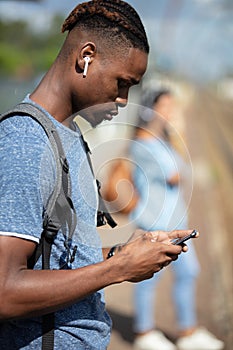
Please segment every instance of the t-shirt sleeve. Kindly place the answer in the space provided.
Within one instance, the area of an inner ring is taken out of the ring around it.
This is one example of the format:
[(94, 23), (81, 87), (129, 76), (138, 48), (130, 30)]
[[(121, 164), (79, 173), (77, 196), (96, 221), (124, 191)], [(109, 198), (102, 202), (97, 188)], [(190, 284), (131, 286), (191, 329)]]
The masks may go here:
[(45, 171), (52, 170), (52, 156), (47, 143), (41, 138), (36, 135), (22, 135), (16, 132), (7, 135), (0, 140), (0, 234), (28, 239), (33, 241), (38, 242), (41, 234), (43, 221), (42, 216), (45, 203), (52, 189), (54, 175), (45, 177)]

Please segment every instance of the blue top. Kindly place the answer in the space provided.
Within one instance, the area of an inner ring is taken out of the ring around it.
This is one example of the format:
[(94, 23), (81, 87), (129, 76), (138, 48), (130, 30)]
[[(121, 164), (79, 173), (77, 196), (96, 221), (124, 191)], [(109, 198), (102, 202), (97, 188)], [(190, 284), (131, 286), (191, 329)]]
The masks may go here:
[(177, 173), (182, 174), (182, 168), (184, 164), (177, 152), (172, 148), (170, 144), (158, 138), (151, 138), (149, 139), (136, 139), (131, 144), (130, 154), (135, 165), (135, 169), (133, 175), (134, 182), (140, 197), (136, 207), (131, 214), (131, 218), (137, 226), (145, 230), (163, 230), (170, 231), (176, 229), (183, 229), (187, 228), (187, 209), (184, 200), (182, 190), (179, 186), (170, 186), (167, 181)]
[[(47, 201), (55, 183), (55, 164), (50, 143), (42, 127), (30, 117), (15, 116), (0, 122), (0, 235), (10, 236), (33, 241), (38, 243), (42, 230), (42, 215), (44, 206)], [(74, 131), (61, 124), (46, 112), (47, 116), (51, 119), (56, 127), (62, 142), (70, 167), (72, 194), (72, 198), (77, 214), (77, 226), (72, 241), (72, 247), (78, 246), (75, 261), (70, 265), (66, 265), (66, 250), (64, 246), (64, 232), (59, 231), (58, 235), (52, 248), (51, 259), (51, 269), (73, 269), (97, 263), (103, 260), (101, 242), (100, 238), (96, 229), (96, 215), (98, 204), (96, 185), (82, 144), (80, 131), (76, 125)], [(98, 291), (79, 302), (63, 310), (56, 312), (55, 317), (55, 349), (106, 349), (110, 339), (111, 321), (105, 309), (103, 291)], [(26, 320), (16, 320), (0, 325), (0, 350), (19, 349), (41, 349), (41, 318), (34, 318)], [(35, 269), (41, 269), (41, 260), (35, 265)], [(32, 103), (28, 96), (24, 101)]]

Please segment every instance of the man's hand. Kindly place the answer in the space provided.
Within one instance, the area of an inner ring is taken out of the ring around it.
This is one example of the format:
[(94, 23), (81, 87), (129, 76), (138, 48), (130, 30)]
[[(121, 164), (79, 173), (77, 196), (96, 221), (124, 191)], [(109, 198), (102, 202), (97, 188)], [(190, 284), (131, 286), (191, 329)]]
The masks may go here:
[(187, 245), (179, 246), (172, 244), (171, 240), (184, 237), (191, 233), (193, 230), (181, 230), (169, 232), (159, 231), (147, 232), (140, 230), (136, 230), (134, 234), (130, 238), (126, 244), (119, 248), (119, 246), (113, 259), (121, 259), (120, 264), (124, 261), (123, 266), (121, 267), (123, 274), (126, 274), (125, 280), (135, 282), (150, 278), (157, 272), (161, 270), (161, 269), (177, 259), (180, 253), (188, 250)]

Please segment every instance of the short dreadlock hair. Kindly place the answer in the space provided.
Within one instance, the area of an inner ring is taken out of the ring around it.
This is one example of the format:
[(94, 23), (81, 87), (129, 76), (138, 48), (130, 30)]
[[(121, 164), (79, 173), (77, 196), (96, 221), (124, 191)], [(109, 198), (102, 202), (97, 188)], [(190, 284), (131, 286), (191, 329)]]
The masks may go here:
[(93, 0), (79, 4), (70, 14), (64, 22), (62, 28), (62, 32), (68, 31), (69, 32), (76, 27), (90, 31), (92, 31), (113, 45), (117, 45), (124, 42), (130, 47), (137, 48), (149, 54), (149, 46), (145, 30), (141, 20), (138, 14), (132, 6), (125, 2), (120, 0)]

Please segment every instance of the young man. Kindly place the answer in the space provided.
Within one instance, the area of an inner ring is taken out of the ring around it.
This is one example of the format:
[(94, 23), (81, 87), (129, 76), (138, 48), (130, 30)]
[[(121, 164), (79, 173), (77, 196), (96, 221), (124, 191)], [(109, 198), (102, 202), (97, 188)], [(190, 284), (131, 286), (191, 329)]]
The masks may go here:
[[(33, 93), (25, 98), (25, 102), (35, 105), (42, 110), (53, 123), (59, 133), (70, 167), (73, 203), (77, 213), (77, 225), (67, 254), (66, 237), (66, 228), (60, 230), (52, 248), (51, 259), (51, 270), (41, 270), (40, 259), (33, 270), (27, 269), (27, 261), (32, 256), (39, 241), (41, 232), (43, 210), (55, 184), (54, 160), (48, 139), (40, 125), (29, 117), (13, 116), (0, 123), (0, 184), (0, 318), (2, 322), (0, 329), (0, 349), (41, 349), (42, 337), (41, 316), (55, 312), (55, 349), (106, 349), (110, 340), (111, 321), (105, 309), (102, 289), (109, 285), (129, 281), (135, 282), (152, 277), (154, 273), (178, 258), (183, 248), (170, 243), (171, 238), (184, 236), (190, 231), (182, 231), (169, 233), (136, 231), (129, 243), (115, 249), (114, 254), (110, 259), (106, 259), (110, 248), (102, 249), (96, 229), (97, 196), (92, 173), (90, 169), (78, 127), (73, 124), (74, 130), (62, 125), (70, 117), (78, 113), (94, 127), (105, 119), (110, 120), (118, 113), (118, 108), (127, 105), (128, 91), (131, 86), (138, 83), (146, 70), (149, 47), (144, 29), (139, 17), (133, 8), (123, 1), (115, 0), (94, 1), (78, 5), (66, 20), (63, 26), (63, 32), (67, 30), (68, 34), (61, 50), (54, 63)], [(76, 259), (72, 263), (69, 257), (69, 253)]]

